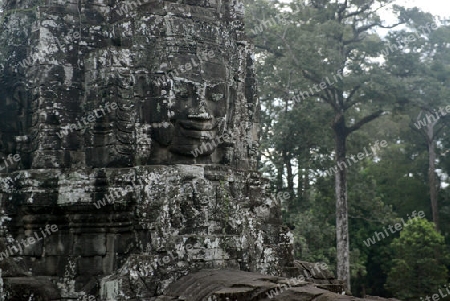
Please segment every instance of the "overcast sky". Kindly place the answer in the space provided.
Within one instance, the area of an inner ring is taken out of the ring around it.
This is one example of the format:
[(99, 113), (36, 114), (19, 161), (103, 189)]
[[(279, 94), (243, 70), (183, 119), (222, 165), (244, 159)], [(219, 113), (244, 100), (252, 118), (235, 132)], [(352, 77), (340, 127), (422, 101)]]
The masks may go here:
[(420, 8), (424, 11), (432, 13), (433, 15), (437, 15), (443, 17), (449, 17), (450, 15), (450, 1), (448, 0), (397, 0), (397, 3), (403, 6), (408, 7), (412, 7), (416, 6)]
[[(416, 6), (420, 8), (424, 11), (432, 13), (434, 15), (450, 17), (450, 0), (397, 0), (395, 3), (407, 7), (414, 7)], [(280, 1), (288, 3), (293, 0), (282, 0)]]
[[(448, 19), (450, 16), (450, 0), (396, 0), (395, 4), (397, 4), (408, 8), (417, 7), (423, 11), (428, 12), (443, 19)], [(380, 11), (380, 15), (382, 19), (387, 23), (384, 24), (392, 24), (396, 23), (396, 16), (390, 13), (391, 7), (386, 8), (384, 12)], [(400, 30), (404, 28), (403, 26), (399, 26), (394, 29), (385, 29), (377, 28), (376, 31), (383, 38), (389, 31), (394, 30)], [(442, 25), (438, 20), (437, 24), (438, 26)]]

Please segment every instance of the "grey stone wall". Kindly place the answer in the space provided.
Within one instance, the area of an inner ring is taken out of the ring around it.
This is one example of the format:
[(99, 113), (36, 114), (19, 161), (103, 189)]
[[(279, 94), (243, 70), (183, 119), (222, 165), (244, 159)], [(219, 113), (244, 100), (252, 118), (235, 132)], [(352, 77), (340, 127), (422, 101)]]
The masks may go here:
[[(63, 297), (78, 297), (80, 292), (96, 295), (102, 284), (105, 290), (111, 283), (129, 281), (141, 298), (162, 293), (166, 286), (187, 273), (207, 268), (232, 268), (275, 275), (280, 275), (291, 260), (291, 238), (283, 233), (280, 217), (279, 205), (266, 190), (267, 182), (254, 172), (230, 170), (226, 167), (210, 165), (188, 165), (158, 166), (154, 165), (119, 169), (99, 169), (86, 174), (79, 171), (69, 174), (28, 171), (28, 178), (24, 177), (24, 172), (13, 173), (10, 177), (17, 179), (12, 190), (1, 196), (14, 222), (9, 229), (17, 241), (38, 232), (48, 224), (57, 224), (59, 230), (41, 241), (26, 248), (20, 254), (22, 264), (35, 276), (46, 276), (60, 289)], [(55, 183), (54, 191), (46, 186), (49, 180)], [(103, 179), (103, 190), (97, 184)], [(9, 276), (17, 277), (20, 273)]]
[[(291, 234), (281, 225), (279, 205), (270, 195), (267, 182), (256, 171), (259, 109), (256, 97), (252, 50), (244, 35), (242, 2), (227, 0), (181, 1), (21, 0), (5, 1), (0, 45), (0, 155), (7, 160), (0, 163), (0, 207), (2, 211), (0, 253), (8, 251), (8, 258), (0, 259), (6, 300), (73, 300), (92, 297), (98, 300), (143, 299), (162, 294), (169, 285), (184, 275), (206, 268), (231, 268), (280, 276), (288, 265), (293, 267)], [(23, 239), (44, 234), (48, 225), (56, 225), (58, 230), (16, 252), (12, 246)]]
[[(5, 22), (1, 37), (3, 44), (0, 54), (3, 70), (0, 109), (2, 151), (6, 154), (18, 151), (22, 156), (22, 164), (24, 169), (95, 167), (129, 167), (142, 164), (196, 164), (226, 163), (239, 168), (254, 168), (253, 148), (257, 145), (258, 119), (251, 48), (244, 36), (242, 18), (242, 4), (234, 1), (190, 1), (186, 5), (173, 1), (147, 0), (125, 1), (89, 1), (26, 0), (18, 2), (7, 0), (3, 17)], [(218, 147), (207, 148), (202, 155), (195, 157), (191, 152), (202, 145), (202, 139), (217, 141)], [(109, 109), (114, 102), (116, 109)]]

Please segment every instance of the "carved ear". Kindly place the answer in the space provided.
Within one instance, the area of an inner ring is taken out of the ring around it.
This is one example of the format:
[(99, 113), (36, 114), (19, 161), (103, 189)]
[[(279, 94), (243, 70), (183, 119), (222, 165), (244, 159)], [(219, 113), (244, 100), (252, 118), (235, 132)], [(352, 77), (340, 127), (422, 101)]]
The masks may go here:
[(217, 136), (223, 136), (226, 130), (226, 115), (225, 117), (221, 117), (217, 118), (217, 122), (218, 124), (217, 128), (218, 128)]
[(40, 112), (39, 113), (39, 122), (41, 122), (45, 123), (47, 121), (48, 117), (48, 115), (46, 111), (42, 111)]

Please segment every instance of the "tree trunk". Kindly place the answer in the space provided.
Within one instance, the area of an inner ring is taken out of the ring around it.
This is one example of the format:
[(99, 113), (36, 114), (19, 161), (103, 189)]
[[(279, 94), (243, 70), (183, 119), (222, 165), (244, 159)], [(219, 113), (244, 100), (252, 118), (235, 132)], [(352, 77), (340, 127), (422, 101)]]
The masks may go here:
[(304, 199), (305, 203), (309, 203), (309, 191), (310, 185), (309, 180), (310, 182), (309, 173), (309, 169), (306, 169), (304, 173), (303, 188), (303, 201)]
[(300, 156), (297, 160), (298, 164), (297, 165), (298, 172), (296, 173), (298, 174), (297, 181), (297, 195), (300, 197), (298, 198), (303, 197), (304, 190), (304, 186), (303, 182), (304, 178), (304, 171), (300, 163)]
[(335, 138), (335, 159), (337, 171), (335, 175), (336, 216), (336, 222), (337, 264), (337, 279), (343, 281), (347, 291), (351, 292), (350, 278), (349, 255), (349, 244), (348, 221), (347, 187), (347, 181), (346, 177), (347, 173), (347, 167), (345, 162), (346, 156), (346, 143), (347, 133), (344, 118), (342, 115), (337, 117), (333, 127)]
[(277, 173), (276, 184), (276, 188), (278, 192), (282, 191), (283, 187), (283, 178), (284, 166), (283, 162), (280, 161), (282, 160), (277, 160), (279, 163), (277, 167)]
[(294, 185), (294, 178), (292, 170), (292, 163), (290, 159), (286, 155), (284, 158), (284, 162), (286, 166), (287, 174), (287, 179), (288, 191), (290, 195), (290, 203), (292, 206), (291, 201), (295, 198)]
[(439, 230), (438, 203), (437, 205), (438, 189), (435, 168), (436, 154), (434, 136), (434, 127), (435, 123), (432, 123), (427, 126), (428, 157), (429, 161), (428, 177), (430, 198), (432, 211), (432, 218), (435, 225), (436, 230)]

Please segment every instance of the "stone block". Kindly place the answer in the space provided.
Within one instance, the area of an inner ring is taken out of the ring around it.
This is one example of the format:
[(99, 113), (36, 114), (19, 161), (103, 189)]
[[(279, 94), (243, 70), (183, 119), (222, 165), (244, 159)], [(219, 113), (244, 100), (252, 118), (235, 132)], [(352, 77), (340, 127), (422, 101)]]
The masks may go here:
[(60, 233), (56, 232), (49, 236), (45, 239), (45, 247), (46, 255), (51, 255), (49, 256), (56, 255), (67, 255), (71, 254), (73, 241), (73, 235), (70, 233)]
[(77, 271), (78, 275), (84, 275), (82, 276), (91, 275), (93, 276), (98, 275), (102, 275), (103, 273), (103, 260), (102, 256), (93, 256), (89, 257), (82, 257), (77, 259)]
[(32, 270), (34, 274), (45, 276), (56, 276), (63, 272), (64, 270), (65, 263), (64, 261), (65, 257), (61, 256), (46, 256), (38, 260), (33, 261), (32, 266)]
[(78, 256), (76, 255), (87, 256), (95, 256), (97, 255), (102, 256), (106, 255), (106, 235), (101, 233), (97, 234), (87, 234), (75, 235), (74, 240), (73, 251), (73, 255)]

